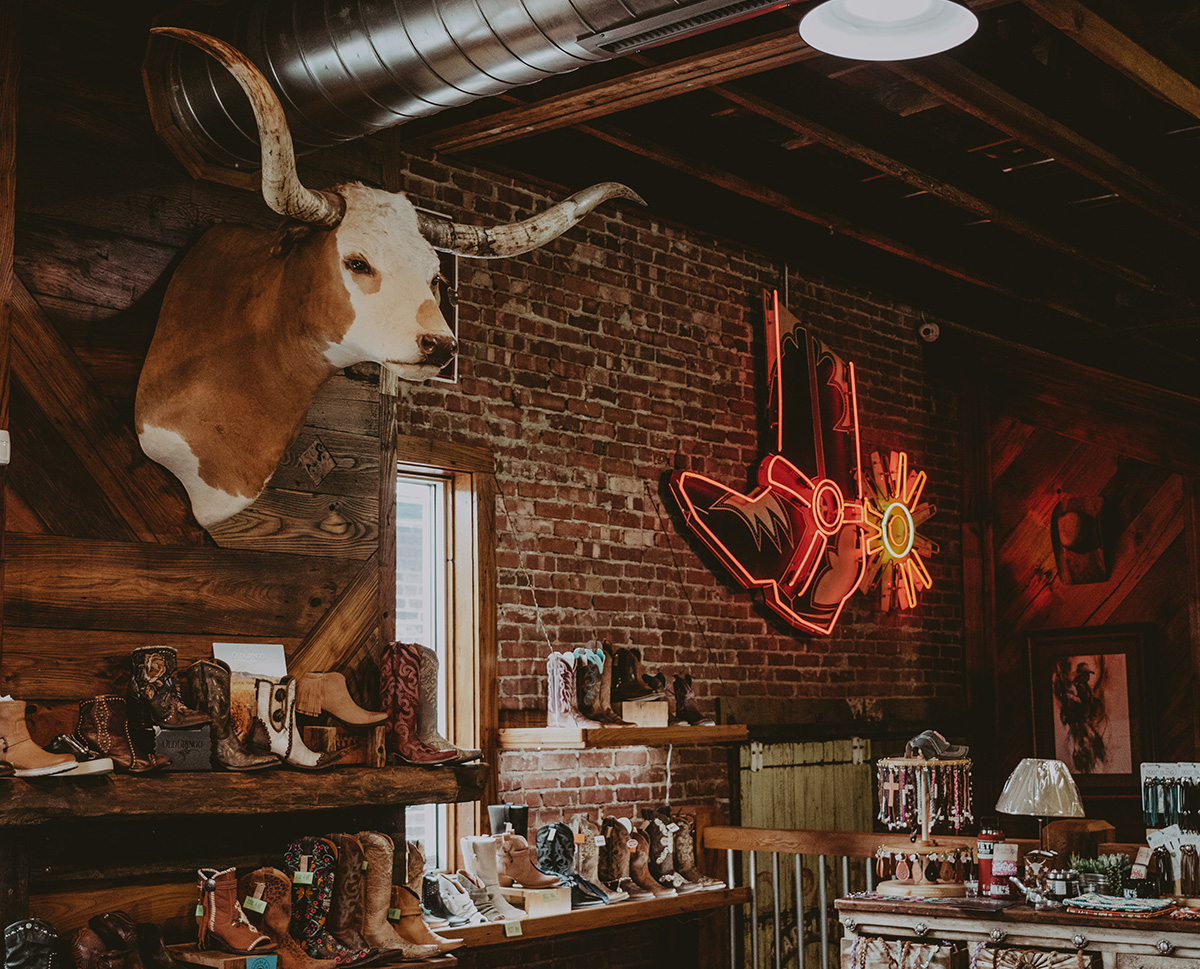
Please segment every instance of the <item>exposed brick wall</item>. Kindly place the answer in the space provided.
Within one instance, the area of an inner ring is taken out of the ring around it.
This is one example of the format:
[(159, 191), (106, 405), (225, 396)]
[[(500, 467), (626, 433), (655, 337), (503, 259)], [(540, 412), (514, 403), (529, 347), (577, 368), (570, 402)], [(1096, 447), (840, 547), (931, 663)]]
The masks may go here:
[[(858, 367), (863, 452), (905, 448), (914, 467), (929, 471), (927, 494), (939, 510), (925, 530), (942, 547), (930, 566), (936, 585), (913, 614), (881, 614), (863, 595), (854, 596), (831, 637), (806, 636), (788, 628), (699, 556), (662, 495), (666, 471), (695, 468), (733, 486), (747, 486), (764, 451), (761, 435), (765, 374), (761, 289), (782, 284), (782, 266), (770, 256), (656, 220), (652, 212), (608, 204), (546, 248), (515, 259), (461, 263), (461, 378), (458, 387), (405, 385), (400, 419), (414, 433), (433, 433), (494, 450), (503, 500), (498, 511), (500, 692), (503, 711), (545, 709), (547, 643), (536, 623), (534, 593), (554, 649), (570, 649), (597, 637), (642, 648), (648, 667), (692, 672), (702, 705), (718, 694), (751, 697), (930, 697), (954, 695), (963, 685), (957, 439), (953, 394), (924, 376), (916, 331), (920, 313), (844, 283), (790, 272), (789, 307), (822, 338)], [(514, 753), (501, 757), (502, 789), (551, 819), (578, 806), (653, 802), (664, 794), (664, 750), (582, 753)], [(491, 175), (416, 156), (405, 182), (417, 203), (486, 221), (524, 217), (547, 203), (548, 195)], [(673, 798), (706, 802), (727, 797), (724, 750), (676, 750)]]

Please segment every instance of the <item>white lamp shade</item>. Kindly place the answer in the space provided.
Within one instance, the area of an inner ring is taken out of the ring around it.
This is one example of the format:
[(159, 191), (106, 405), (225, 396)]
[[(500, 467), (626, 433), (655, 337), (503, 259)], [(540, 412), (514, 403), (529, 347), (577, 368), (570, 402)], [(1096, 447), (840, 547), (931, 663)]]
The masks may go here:
[(1084, 817), (1084, 812), (1078, 789), (1066, 764), (1061, 761), (1049, 759), (1025, 758), (1018, 765), (1005, 783), (996, 807), (997, 811), (1007, 814), (1040, 817)]
[(809, 12), (800, 23), (799, 32), (803, 40), (812, 47), (823, 52), (857, 60), (882, 61), (902, 60), (934, 54), (957, 46), (973, 35), (978, 27), (978, 19), (970, 10), (950, 0), (828, 0)]

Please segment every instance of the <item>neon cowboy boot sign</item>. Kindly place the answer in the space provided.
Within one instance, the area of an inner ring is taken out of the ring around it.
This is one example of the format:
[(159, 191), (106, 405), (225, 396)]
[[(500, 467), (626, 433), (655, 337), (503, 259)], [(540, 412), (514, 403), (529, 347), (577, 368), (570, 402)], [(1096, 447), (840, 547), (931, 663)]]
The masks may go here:
[(762, 590), (766, 604), (792, 625), (807, 632), (827, 635), (833, 630), (848, 599), (859, 586), (867, 566), (855, 369), (802, 327), (774, 293), (764, 293), (767, 340), (770, 428), (774, 449), (757, 467), (758, 488), (747, 495), (694, 471), (674, 472), (669, 483), (687, 524), (745, 588)]

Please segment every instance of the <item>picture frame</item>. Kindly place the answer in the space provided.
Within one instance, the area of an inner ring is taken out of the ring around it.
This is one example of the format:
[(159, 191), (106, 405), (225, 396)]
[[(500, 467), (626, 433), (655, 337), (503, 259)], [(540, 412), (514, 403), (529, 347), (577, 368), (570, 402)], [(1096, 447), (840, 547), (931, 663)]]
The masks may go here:
[(1148, 667), (1156, 637), (1155, 626), (1101, 626), (1028, 632), (1030, 685), (1036, 757), (1063, 760), (1082, 792), (1102, 793), (1139, 789), (1141, 762), (1153, 759), (1154, 737), (1147, 704)]

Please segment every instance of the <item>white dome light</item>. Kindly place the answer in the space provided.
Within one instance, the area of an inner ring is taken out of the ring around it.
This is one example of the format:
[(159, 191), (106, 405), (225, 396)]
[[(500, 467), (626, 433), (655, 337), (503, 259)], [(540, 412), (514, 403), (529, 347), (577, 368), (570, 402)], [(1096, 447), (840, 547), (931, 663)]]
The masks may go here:
[(799, 34), (809, 46), (826, 53), (857, 60), (886, 61), (909, 59), (934, 54), (957, 46), (973, 35), (978, 27), (978, 19), (970, 10), (950, 0), (828, 0), (806, 14), (799, 26)]

